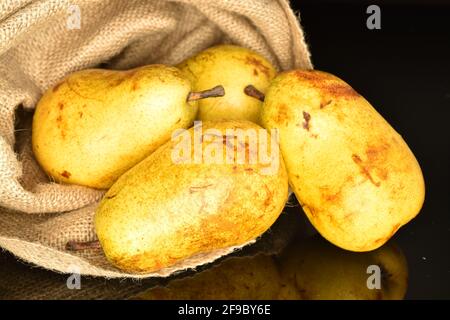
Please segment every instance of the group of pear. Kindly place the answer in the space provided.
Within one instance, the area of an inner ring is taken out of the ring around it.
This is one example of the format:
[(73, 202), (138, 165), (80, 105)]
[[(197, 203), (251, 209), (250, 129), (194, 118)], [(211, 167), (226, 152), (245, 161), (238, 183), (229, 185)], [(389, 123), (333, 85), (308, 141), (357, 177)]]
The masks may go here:
[[(125, 70), (88, 69), (72, 73), (44, 93), (35, 110), (32, 127), (32, 147), (36, 159), (46, 173), (57, 182), (107, 190), (95, 213), (95, 231), (102, 249), (109, 261), (116, 267), (126, 272), (149, 274), (164, 268), (191, 263), (200, 255), (213, 258), (249, 243), (268, 230), (282, 212), (287, 201), (290, 187), (307, 217), (321, 235), (336, 246), (353, 251), (371, 251), (381, 246), (401, 227), (417, 215), (424, 201), (424, 182), (420, 166), (405, 141), (371, 105), (347, 83), (332, 74), (315, 70), (293, 70), (278, 72), (268, 59), (249, 49), (232, 45), (219, 45), (207, 49), (175, 66), (156, 64)], [(205, 136), (200, 139), (201, 150), (218, 141), (228, 148), (227, 133), (230, 129), (264, 131), (277, 138), (278, 167), (272, 174), (260, 174), (261, 164), (253, 161), (212, 163), (173, 162), (174, 132), (180, 129), (192, 134), (195, 120), (201, 121), (203, 130), (212, 129), (219, 133), (217, 141)]]

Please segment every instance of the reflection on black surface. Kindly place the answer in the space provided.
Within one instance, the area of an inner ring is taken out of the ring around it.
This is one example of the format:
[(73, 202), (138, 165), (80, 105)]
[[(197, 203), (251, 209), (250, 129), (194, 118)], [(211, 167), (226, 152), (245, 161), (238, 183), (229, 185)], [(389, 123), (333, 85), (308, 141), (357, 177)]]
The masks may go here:
[[(304, 299), (365, 299), (369, 300), (390, 299), (403, 299), (407, 290), (408, 272), (406, 259), (397, 245), (391, 241), (380, 248), (371, 252), (359, 253), (345, 251), (334, 246), (319, 236), (315, 236), (308, 239), (300, 239), (291, 243), (283, 252), (279, 258), (280, 272), (284, 285), (279, 297), (287, 299), (297, 298)], [(376, 275), (379, 275), (379, 289), (373, 287)], [(378, 273), (368, 270), (369, 266), (379, 267)]]
[[(280, 254), (272, 255), (258, 254), (254, 256), (240, 257), (232, 257), (213, 267), (190, 277), (173, 280), (165, 286), (154, 287), (136, 297), (140, 299), (366, 299), (370, 300), (389, 299), (402, 299), (406, 293), (408, 273), (406, 260), (398, 247), (394, 243), (390, 242), (377, 250), (366, 253), (355, 253), (342, 250), (332, 245), (317, 235), (307, 238), (301, 237), (293, 240)], [(374, 273), (367, 273), (367, 268), (372, 265), (378, 266), (380, 271), (380, 289), (369, 289), (367, 285), (368, 279)]]

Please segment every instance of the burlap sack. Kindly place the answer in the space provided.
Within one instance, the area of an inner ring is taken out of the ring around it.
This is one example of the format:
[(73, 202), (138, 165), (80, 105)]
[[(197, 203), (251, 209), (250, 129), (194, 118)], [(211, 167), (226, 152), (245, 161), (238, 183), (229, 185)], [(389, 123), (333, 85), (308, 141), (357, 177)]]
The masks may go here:
[(176, 271), (197, 266), (231, 252), (237, 248), (227, 248), (193, 257), (175, 266), (148, 275), (130, 275), (114, 268), (106, 260), (100, 249), (77, 253), (65, 251), (64, 246), (68, 240), (86, 241), (95, 239), (92, 222), (94, 209), (103, 192), (82, 187), (57, 184), (49, 180), (34, 160), (30, 145), (30, 126), (31, 112), (44, 91), (73, 71), (100, 65), (114, 69), (126, 69), (145, 64), (156, 63), (175, 64), (209, 46), (220, 43), (234, 43), (256, 50), (268, 58), (281, 70), (312, 67), (299, 23), (286, 0), (177, 0), (133, 0), (129, 1), (109, 0), (1, 0), (0, 6), (0, 246), (22, 259), (52, 270), (65, 273), (76, 271), (86, 275), (110, 277), (131, 277), (166, 276)]

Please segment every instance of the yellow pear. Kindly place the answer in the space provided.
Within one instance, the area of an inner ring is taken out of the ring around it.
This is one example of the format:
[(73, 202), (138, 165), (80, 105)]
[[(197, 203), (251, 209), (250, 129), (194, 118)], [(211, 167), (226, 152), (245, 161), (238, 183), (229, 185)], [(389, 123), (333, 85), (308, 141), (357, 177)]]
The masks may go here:
[(221, 85), (225, 88), (226, 95), (218, 99), (199, 101), (199, 110), (197, 118), (200, 120), (247, 120), (258, 123), (261, 106), (261, 102), (248, 96), (243, 92), (248, 85), (252, 85), (262, 92), (265, 92), (276, 73), (275, 69), (267, 59), (253, 51), (242, 47), (231, 45), (220, 45), (206, 49), (195, 56), (182, 62), (178, 66), (192, 81), (194, 85), (194, 90), (198, 91), (213, 87), (217, 85)]
[(288, 297), (294, 297), (294, 293), (285, 294), (294, 288), (300, 299), (309, 300), (352, 300), (356, 299), (371, 300), (390, 300), (403, 299), (407, 289), (408, 275), (407, 261), (399, 248), (391, 242), (374, 251), (362, 253), (356, 253), (343, 250), (332, 245), (319, 236), (306, 239), (299, 239), (290, 244), (286, 250), (281, 256), (279, 263), (283, 289), (280, 291), (279, 298)]
[(339, 247), (354, 251), (368, 251), (380, 247), (401, 227), (417, 215), (421, 208), (424, 200), (424, 181), (420, 167), (412, 152), (402, 138), (363, 97), (342, 80), (328, 73), (317, 71), (294, 70), (277, 75), (266, 94), (261, 115), (261, 124), (267, 129), (278, 129), (281, 149), (289, 176), (290, 185), (312, 224), (327, 239)]
[(259, 236), (271, 226), (283, 210), (288, 194), (288, 180), (277, 142), (268, 135), (262, 138), (267, 131), (257, 125), (247, 121), (223, 121), (219, 122), (205, 122), (188, 130), (179, 130), (173, 138), (148, 157), (121, 176), (105, 195), (95, 213), (95, 230), (106, 257), (117, 267), (128, 272), (147, 273), (171, 266), (197, 254), (203, 254), (219, 249), (242, 245)]
[[(33, 120), (32, 135), (33, 150), (37, 160), (45, 171), (58, 182), (71, 183), (97, 188), (108, 188), (120, 175), (150, 154), (170, 138), (174, 129), (191, 127), (197, 111), (196, 101), (186, 101), (193, 87), (190, 82), (177, 68), (161, 65), (150, 65), (126, 71), (118, 71), (98, 69), (90, 69), (73, 73), (45, 93), (37, 105)], [(199, 99), (198, 95), (191, 99)]]

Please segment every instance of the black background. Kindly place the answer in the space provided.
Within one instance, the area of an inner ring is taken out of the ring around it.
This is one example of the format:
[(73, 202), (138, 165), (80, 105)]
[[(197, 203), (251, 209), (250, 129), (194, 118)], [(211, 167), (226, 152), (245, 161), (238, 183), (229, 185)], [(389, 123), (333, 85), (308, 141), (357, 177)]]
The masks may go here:
[[(450, 253), (449, 164), (450, 88), (450, 1), (315, 1), (291, 1), (293, 8), (301, 11), (301, 21), (312, 56), (314, 67), (337, 75), (349, 83), (377, 109), (405, 139), (419, 161), (424, 174), (426, 186), (426, 198), (424, 206), (417, 218), (399, 230), (395, 238), (408, 260), (410, 281), (406, 298), (450, 298)], [(365, 26), (368, 15), (365, 10), (369, 4), (379, 4), (381, 11), (381, 30), (370, 30)]]

